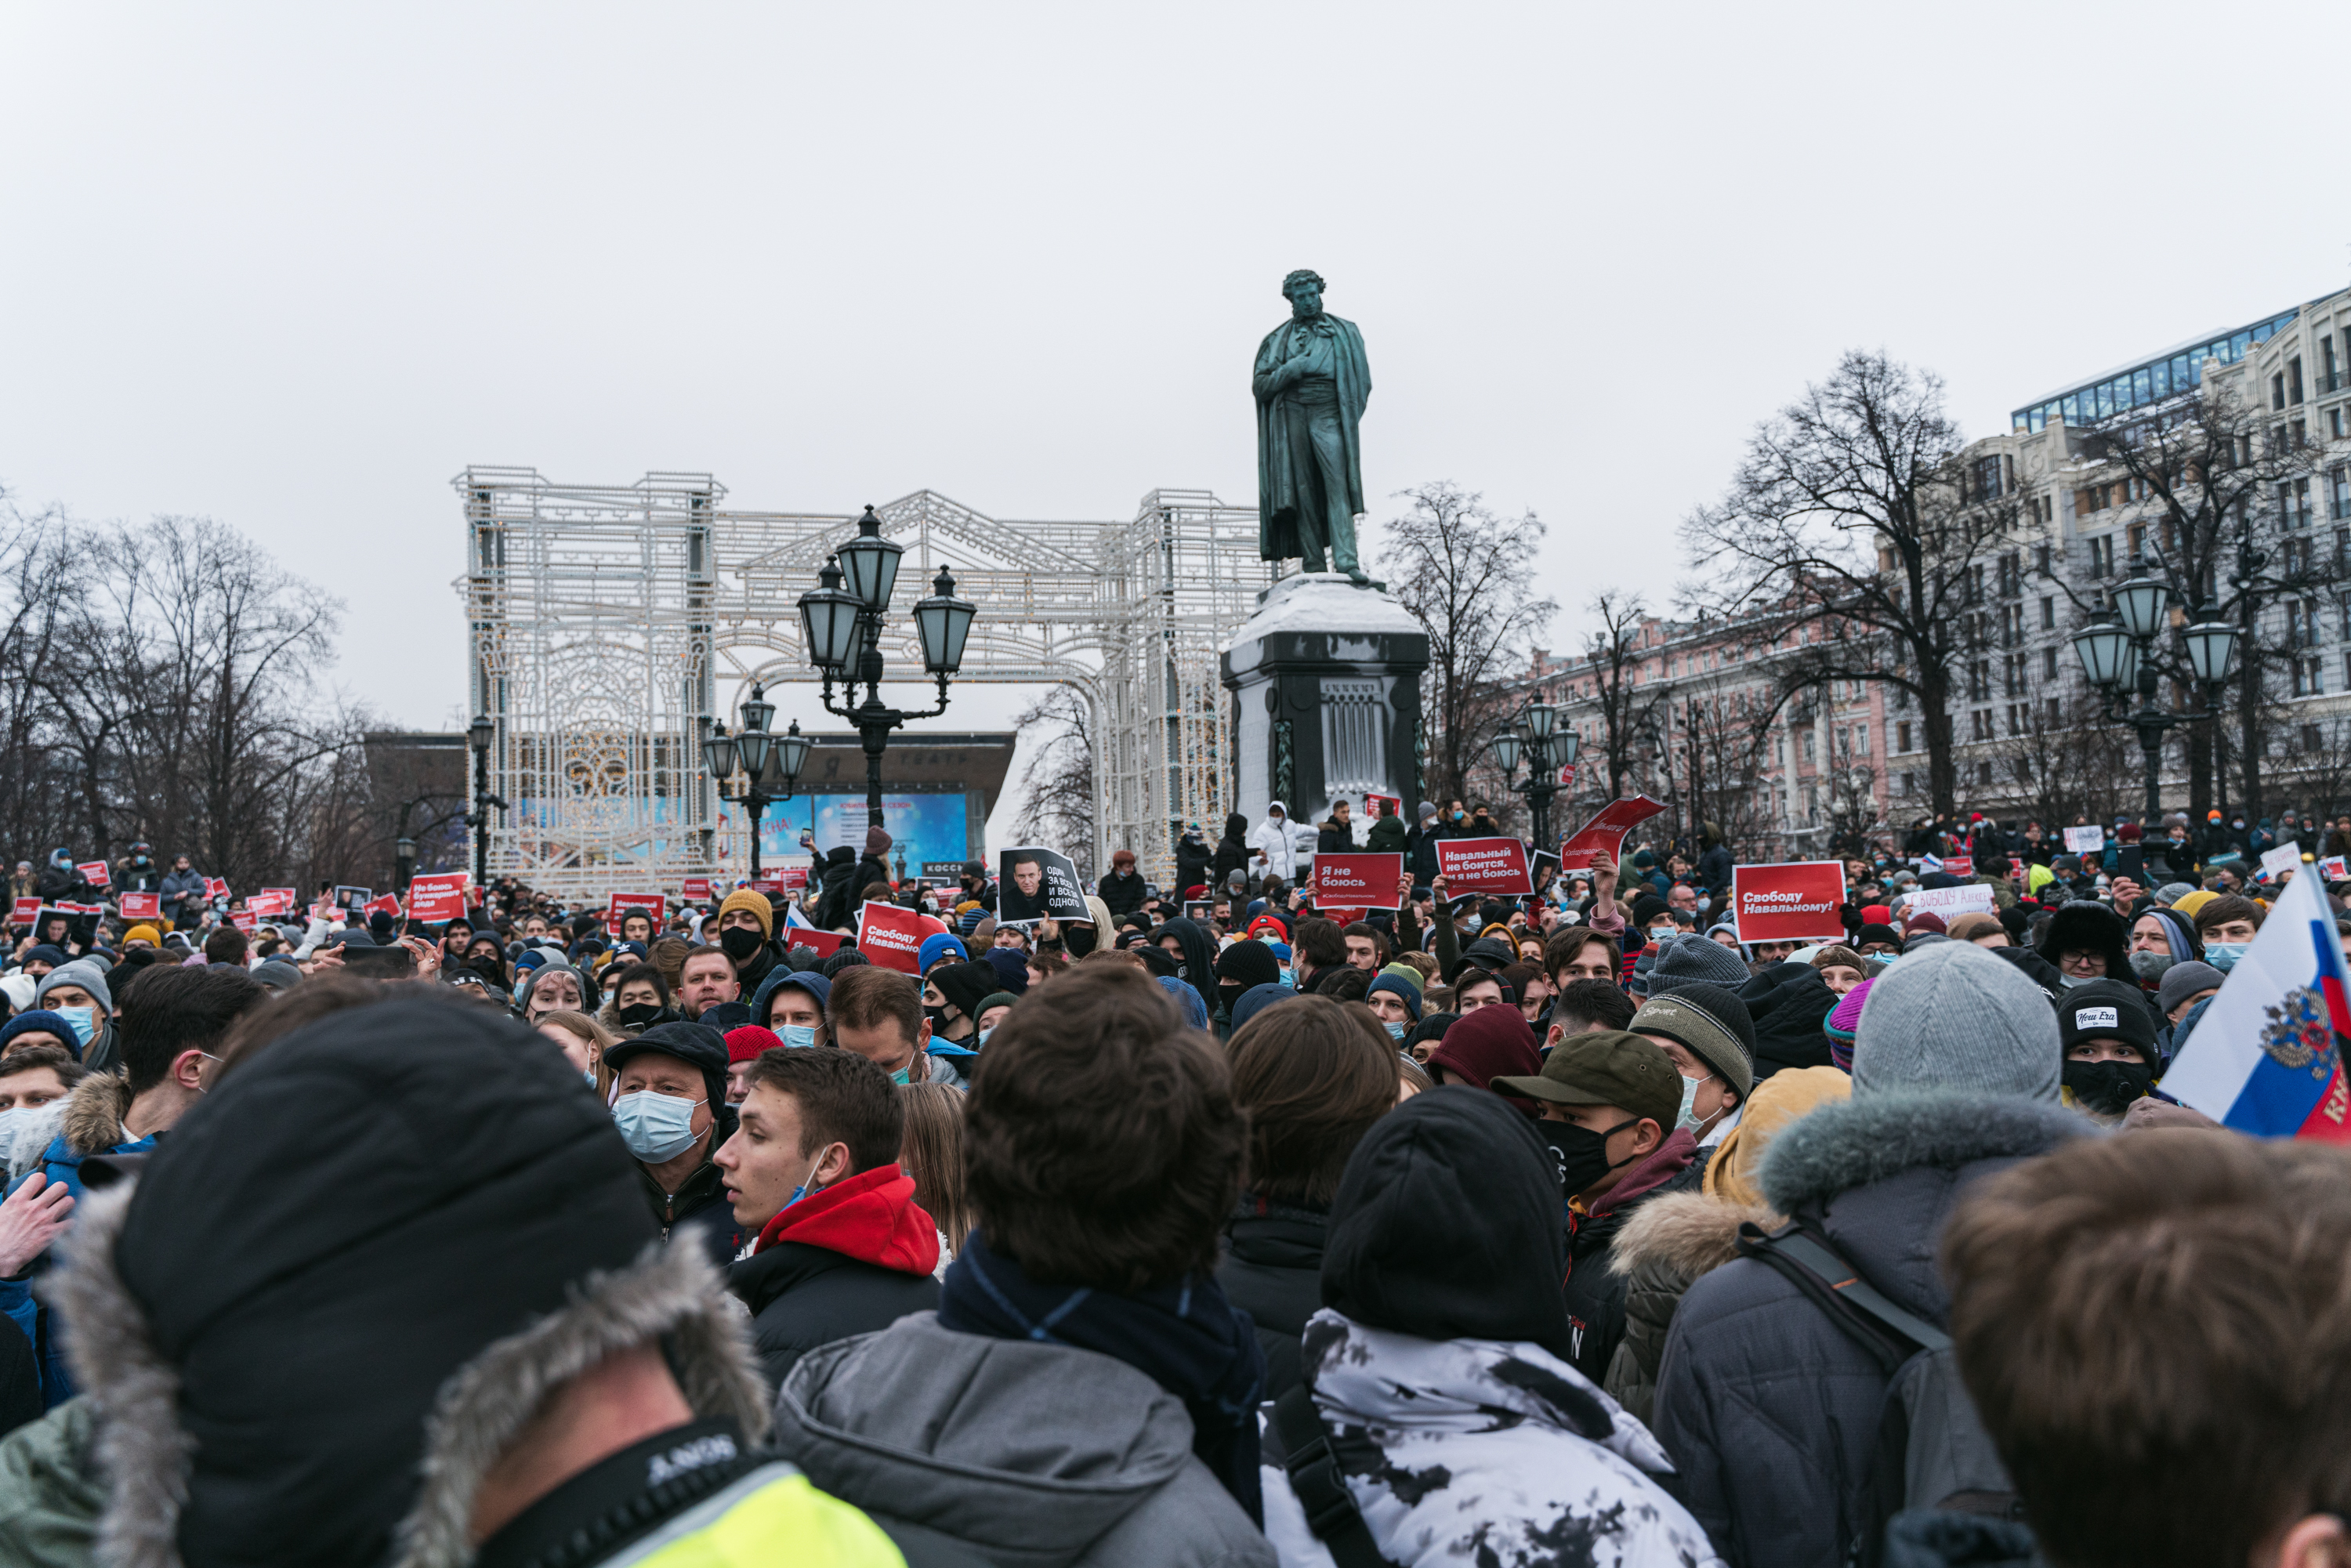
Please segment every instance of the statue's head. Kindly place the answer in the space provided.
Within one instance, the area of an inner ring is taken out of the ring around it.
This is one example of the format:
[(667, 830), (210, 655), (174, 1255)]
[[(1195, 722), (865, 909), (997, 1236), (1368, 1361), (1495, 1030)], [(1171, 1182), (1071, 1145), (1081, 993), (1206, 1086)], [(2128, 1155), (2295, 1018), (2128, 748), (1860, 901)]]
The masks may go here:
[(1289, 274), (1282, 282), (1282, 292), (1291, 302), (1294, 315), (1302, 319), (1321, 313), (1324, 279), (1310, 269), (1298, 269)]

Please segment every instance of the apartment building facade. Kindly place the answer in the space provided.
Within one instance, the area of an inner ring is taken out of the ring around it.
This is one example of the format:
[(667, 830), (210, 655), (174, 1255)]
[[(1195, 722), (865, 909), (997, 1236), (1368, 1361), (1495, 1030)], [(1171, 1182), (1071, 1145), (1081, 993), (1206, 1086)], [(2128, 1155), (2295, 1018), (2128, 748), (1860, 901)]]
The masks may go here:
[[(1972, 497), (2013, 504), (2018, 523), (1966, 570), (1951, 709), (1961, 807), (2011, 820), (2054, 813), (2058, 800), (2100, 813), (2139, 810), (2143, 763), (2136, 734), (2105, 722), (2069, 641), (2147, 550), (2164, 548), (2162, 507), (2102, 446), (2101, 434), (2169, 410), (2213, 383), (2265, 413), (2267, 441), (2313, 449), (2309, 470), (2259, 497), (2262, 546), (2275, 569), (2330, 559), (2346, 568), (2342, 588), (2263, 604), (2257, 625), (2265, 643), (2292, 649), (2270, 695), (2285, 708), (2262, 771), (2284, 793), (2333, 791), (2351, 747), (2351, 288), (2187, 342), (2034, 400), (2012, 412), (2010, 430), (1967, 446), (1960, 464)], [(1520, 684), (1555, 704), (1583, 738), (1578, 800), (1595, 804), (1607, 793), (1600, 763), (1611, 706), (1645, 715), (1627, 787), (1713, 810), (1743, 855), (1804, 855), (1838, 842), (1889, 835), (1930, 810), (1925, 722), (1905, 690), (1881, 680), (1844, 682), (1784, 698), (1773, 687), (1792, 646), (1760, 647), (1741, 626), (1651, 619), (1639, 624), (1622, 666), (1635, 702), (1604, 702), (1609, 674), (1584, 657), (1539, 657)], [(2187, 803), (2185, 755), (2175, 735), (2163, 754), (2163, 798), (2168, 808)], [(2314, 798), (2290, 802), (2324, 810), (2351, 803)], [(1711, 762), (1720, 776), (1692, 780)]]

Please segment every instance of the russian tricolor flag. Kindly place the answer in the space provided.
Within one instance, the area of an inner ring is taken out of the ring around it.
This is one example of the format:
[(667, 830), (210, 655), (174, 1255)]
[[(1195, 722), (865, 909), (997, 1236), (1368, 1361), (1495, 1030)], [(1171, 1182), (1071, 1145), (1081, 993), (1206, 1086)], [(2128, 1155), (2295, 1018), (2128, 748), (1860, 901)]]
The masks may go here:
[(816, 930), (813, 923), (801, 914), (797, 902), (787, 904), (785, 925), (787, 929)]
[(2247, 953), (2238, 960), (2160, 1085), (2165, 1093), (2240, 1131), (2261, 1136), (2297, 1136), (2351, 1143), (2351, 1085), (2343, 1073), (2342, 1044), (2351, 1034), (2351, 987), (2338, 935), (2314, 868), (2304, 866), (2278, 898)]

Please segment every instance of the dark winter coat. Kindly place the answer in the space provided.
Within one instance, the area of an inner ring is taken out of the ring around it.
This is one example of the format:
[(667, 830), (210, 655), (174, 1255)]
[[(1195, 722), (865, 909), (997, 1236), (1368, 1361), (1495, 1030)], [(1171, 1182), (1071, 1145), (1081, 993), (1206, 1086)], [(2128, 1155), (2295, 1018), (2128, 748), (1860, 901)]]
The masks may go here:
[[(1728, 1562), (1752, 1567), (1842, 1563), (1849, 1545), (1846, 1501), (1868, 1470), (1887, 1384), (1876, 1361), (1786, 1278), (1761, 1260), (1740, 1258), (1715, 1269), (1692, 1284), (1674, 1316), (1660, 1371), (1653, 1429), (1677, 1463), (1683, 1499)], [(2048, 1103), (1915, 1090), (1871, 1096), (1815, 1110), (1780, 1134), (1763, 1158), (1760, 1183), (1771, 1206), (1820, 1232), (1869, 1282), (1900, 1306), (1936, 1324), (1945, 1322), (1949, 1300), (1935, 1266), (1939, 1231), (1962, 1192), (1977, 1180), (2088, 1133), (2086, 1120)]]
[(1833, 1065), (1823, 1027), (1839, 998), (1809, 965), (1784, 963), (1766, 967), (1739, 988), (1738, 995), (1750, 1009), (1757, 1038), (1752, 1076), (1759, 1082), (1783, 1069)]
[(1230, 873), (1238, 870), (1247, 874), (1254, 852), (1248, 844), (1249, 824), (1245, 815), (1234, 813), (1227, 817), (1223, 836), (1216, 847), (1212, 867), (1212, 890), (1220, 891), (1226, 889)]
[(1573, 1214), (1566, 1242), (1568, 1264), (1563, 1293), (1570, 1320), (1573, 1353), (1570, 1361), (1596, 1386), (1602, 1385), (1625, 1331), (1626, 1288), (1625, 1275), (1609, 1267), (1609, 1249), (1619, 1229), (1649, 1200), (1664, 1193), (1695, 1186), (1702, 1171), (1694, 1134), (1677, 1126), (1654, 1153), (1628, 1170), (1619, 1185), (1596, 1201), (1591, 1211)]
[(937, 1232), (929, 1216), (913, 1202), (913, 1183), (894, 1164), (859, 1174), (802, 1200), (771, 1220), (756, 1254), (731, 1266), (727, 1287), (750, 1311), (763, 1371), (770, 1387), (778, 1387), (804, 1354), (819, 1345), (883, 1329), (907, 1314), (936, 1309), (940, 1289), (931, 1271), (938, 1259)]
[(1145, 881), (1138, 872), (1130, 871), (1123, 874), (1114, 870), (1098, 880), (1096, 892), (1115, 919), (1140, 909), (1145, 899)]
[(1740, 1225), (1752, 1221), (1769, 1231), (1783, 1221), (1763, 1205), (1744, 1205), (1698, 1191), (1663, 1193), (1646, 1204), (1619, 1231), (1610, 1249), (1610, 1269), (1625, 1279), (1624, 1333), (1604, 1384), (1604, 1390), (1646, 1424), (1654, 1420), (1657, 1375), (1674, 1314), (1694, 1281), (1734, 1259)]
[(1728, 889), (1730, 884), (1734, 864), (1732, 854), (1725, 844), (1717, 842), (1706, 849), (1698, 859), (1697, 870), (1699, 882), (1710, 891), (1719, 893)]
[(830, 852), (821, 881), (814, 919), (817, 926), (828, 930), (849, 924), (850, 902), (854, 891), (850, 884), (855, 860), (854, 852), (847, 846), (838, 846)]
[(62, 902), (89, 903), (96, 900), (96, 891), (78, 869), (71, 865), (50, 864), (42, 868), (39, 876), (39, 896), (45, 904), (53, 904)]
[(1408, 849), (1408, 832), (1401, 818), (1382, 816), (1374, 821), (1366, 837), (1365, 847), (1370, 852), (1405, 854)]
[(1316, 853), (1343, 853), (1357, 849), (1352, 822), (1343, 824), (1334, 817), (1319, 824), (1317, 832)]
[(1176, 850), (1176, 894), (1180, 898), (1190, 887), (1208, 885), (1217, 852), (1195, 833), (1187, 831), (1178, 842)]
[(1301, 1382), (1301, 1337), (1307, 1320), (1322, 1308), (1320, 1275), (1328, 1222), (1327, 1211), (1281, 1205), (1245, 1193), (1226, 1228), (1226, 1252), (1216, 1277), (1231, 1302), (1250, 1314), (1268, 1368), (1263, 1397), (1273, 1400)]

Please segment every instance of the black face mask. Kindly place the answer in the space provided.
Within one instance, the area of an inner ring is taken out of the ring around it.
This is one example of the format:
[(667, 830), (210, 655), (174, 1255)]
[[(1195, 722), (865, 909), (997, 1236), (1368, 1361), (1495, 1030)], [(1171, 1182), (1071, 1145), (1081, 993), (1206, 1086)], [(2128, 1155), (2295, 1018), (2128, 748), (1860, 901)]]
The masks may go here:
[(944, 1005), (925, 1007), (924, 1013), (931, 1024), (934, 1034), (944, 1035), (948, 1026), (951, 1009)]
[(639, 1003), (617, 1009), (616, 1017), (620, 1022), (630, 1028), (641, 1030), (661, 1022), (670, 1021), (677, 1016), (670, 1009), (657, 1003)]
[(1064, 927), (1063, 939), (1066, 950), (1073, 957), (1081, 957), (1092, 951), (1095, 946), (1096, 933), (1091, 925), (1073, 925)]
[(1229, 1017), (1247, 988), (1238, 984), (1228, 982), (1219, 982), (1218, 990), (1224, 1013)]
[(721, 932), (719, 941), (722, 950), (732, 959), (737, 962), (747, 960), (764, 945), (764, 939), (756, 929), (736, 926)]
[(1633, 1156), (1611, 1164), (1605, 1153), (1606, 1141), (1616, 1132), (1635, 1124), (1635, 1117), (1600, 1133), (1571, 1123), (1544, 1120), (1535, 1123), (1535, 1129), (1552, 1153), (1562, 1194), (1570, 1197), (1586, 1190), (1618, 1166), (1629, 1163)]
[(2121, 1114), (2131, 1103), (2147, 1094), (2155, 1077), (2151, 1066), (2118, 1061), (2080, 1061), (2068, 1060), (2062, 1065), (2061, 1082), (2074, 1092), (2075, 1100), (2085, 1108), (2105, 1114)]

